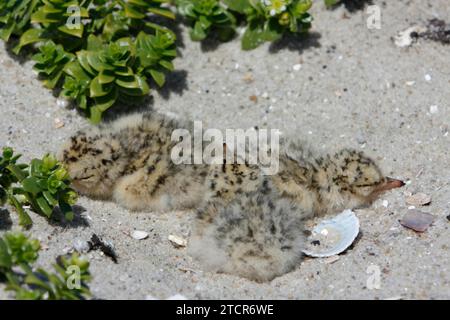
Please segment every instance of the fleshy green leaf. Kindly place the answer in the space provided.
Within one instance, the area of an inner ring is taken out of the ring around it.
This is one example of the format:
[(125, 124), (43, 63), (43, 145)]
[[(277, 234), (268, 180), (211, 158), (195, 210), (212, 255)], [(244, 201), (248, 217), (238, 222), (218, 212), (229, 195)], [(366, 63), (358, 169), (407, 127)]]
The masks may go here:
[(49, 218), (51, 217), (52, 213), (52, 209), (49, 205), (46, 200), (43, 196), (41, 196), (36, 199), (36, 203), (38, 204), (40, 210)]
[(19, 43), (13, 50), (14, 54), (19, 54), (19, 53), (23, 46), (29, 45), (29, 44), (44, 40), (43, 36), (43, 32), (45, 32), (41, 29), (30, 29), (25, 32), (25, 34), (24, 32), (20, 38)]
[(157, 83), (159, 87), (162, 87), (164, 85), (165, 81), (165, 77), (164, 73), (159, 71), (155, 69), (150, 69), (150, 73), (155, 82)]
[(0, 268), (4, 268), (9, 269), (12, 267), (12, 260), (10, 255), (8, 251), (8, 248), (4, 240), (0, 238)]
[(37, 178), (33, 177), (27, 177), (22, 181), (22, 185), (25, 191), (28, 192), (32, 193), (33, 195), (37, 195), (40, 191), (41, 193), (41, 189), (38, 183)]
[(68, 28), (66, 25), (58, 27), (58, 31), (59, 30), (64, 33), (70, 35), (80, 38), (84, 35), (83, 34), (84, 29), (83, 24), (78, 24), (80, 25), (74, 28)]
[(90, 86), (90, 97), (92, 98), (105, 96), (112, 91), (113, 87), (112, 85), (104, 85), (100, 83), (99, 76), (98, 76), (92, 80)]

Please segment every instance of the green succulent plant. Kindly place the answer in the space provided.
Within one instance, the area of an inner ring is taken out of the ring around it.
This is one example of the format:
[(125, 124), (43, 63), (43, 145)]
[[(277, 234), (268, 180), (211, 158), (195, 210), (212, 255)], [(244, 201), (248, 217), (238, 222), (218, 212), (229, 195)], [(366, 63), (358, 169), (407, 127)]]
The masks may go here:
[[(11, 34), (20, 37), (18, 43), (12, 51), (17, 54), (26, 46), (34, 53), (33, 58), (36, 62), (34, 69), (38, 72), (46, 87), (60, 91), (60, 95), (74, 102), (93, 123), (101, 121), (103, 113), (118, 101), (136, 103), (151, 91), (147, 82), (153, 80), (159, 88), (165, 84), (167, 72), (174, 71), (173, 60), (176, 56), (176, 34), (165, 26), (157, 23), (156, 16), (175, 20), (175, 15), (170, 6), (174, 4), (181, 15), (185, 16), (191, 25), (190, 34), (193, 40), (200, 41), (215, 33), (220, 40), (227, 41), (233, 37), (238, 22), (247, 24), (242, 40), (242, 49), (252, 49), (264, 42), (277, 40), (286, 32), (304, 32), (310, 27), (311, 17), (307, 12), (311, 6), (311, 0), (19, 0), (0, 0), (0, 37), (11, 42)], [(0, 189), (0, 199), (5, 198), (5, 192)]]
[(16, 163), (20, 156), (19, 154), (14, 156), (12, 148), (3, 148), (3, 154), (0, 158), (0, 188), (3, 200), (2, 202), (9, 201), (15, 208), (19, 215), (19, 224), (27, 228), (33, 223), (30, 217), (23, 208), (23, 204), (27, 204), (31, 206), (32, 210), (49, 218), (51, 217), (55, 207), (59, 207), (68, 220), (73, 220), (73, 215), (72, 206), (77, 202), (77, 193), (69, 187), (71, 182), (67, 172), (57, 160), (51, 155), (47, 155), (40, 159), (33, 159), (29, 165)]
[(24, 196), (35, 211), (50, 218), (55, 207), (59, 206), (62, 211), (65, 215), (66, 219), (73, 220), (73, 212), (71, 206), (75, 204), (77, 200), (77, 195), (75, 191), (70, 188), (70, 178), (67, 171), (62, 167), (52, 155), (47, 155), (40, 159), (33, 159), (29, 167), (29, 175), (21, 181), (22, 189), (18, 192)]
[(149, 87), (144, 76), (137, 74), (133, 68), (134, 64), (134, 46), (130, 38), (121, 39), (104, 46), (98, 38), (91, 36), (89, 40), (88, 49), (77, 52), (77, 61), (80, 66), (71, 65), (67, 71), (70, 76), (75, 76), (79, 79), (85, 79), (90, 78), (89, 91), (89, 97), (93, 103), (89, 110), (92, 122), (99, 122), (101, 118), (101, 114), (109, 108), (120, 98), (127, 101), (132, 101), (149, 93)]
[(53, 266), (55, 272), (51, 273), (41, 268), (34, 269), (32, 265), (38, 259), (40, 247), (40, 242), (35, 239), (30, 239), (21, 233), (6, 233), (0, 240), (0, 276), (6, 279), (6, 290), (15, 292), (15, 298), (21, 300), (75, 300), (84, 299), (91, 295), (88, 284), (91, 279), (89, 268), (89, 262), (81, 257), (76, 252), (66, 256), (59, 256)]
[(46, 42), (41, 46), (39, 48), (39, 53), (35, 54), (32, 58), (36, 63), (34, 66), (34, 70), (36, 70), (41, 78), (42, 78), (45, 86), (51, 89), (55, 88), (55, 87), (63, 74), (63, 70), (66, 64), (74, 59), (76, 57), (72, 54), (64, 51), (63, 45), (56, 45), (52, 40)]
[(149, 35), (142, 32), (137, 35), (136, 42), (136, 62), (138, 73), (152, 78), (156, 82), (158, 86), (162, 87), (165, 82), (165, 71), (173, 71), (174, 67), (172, 61), (176, 57), (175, 38), (171, 33), (157, 31), (155, 35)]
[(247, 17), (248, 26), (245, 31), (242, 40), (242, 49), (247, 50), (254, 49), (265, 41), (274, 41), (280, 39), (284, 33), (289, 32), (294, 33), (307, 31), (311, 25), (312, 18), (308, 12), (312, 4), (312, 0), (248, 0), (249, 6), (243, 9)]
[[(67, 99), (75, 101), (78, 106), (83, 110), (87, 111), (88, 105), (88, 99), (90, 82), (91, 80), (88, 76), (84, 77), (83, 76), (79, 77), (66, 76), (61, 94), (61, 96)], [(65, 71), (72, 70), (76, 68), (82, 68), (78, 63), (71, 65), (66, 65)], [(83, 74), (85, 72), (81, 70), (77, 73)]]
[(92, 122), (96, 123), (101, 120), (102, 113), (120, 100), (125, 103), (136, 102), (149, 93), (148, 79), (152, 78), (159, 87), (165, 84), (165, 72), (173, 70), (172, 60), (176, 57), (175, 38), (173, 34), (157, 30), (154, 35), (149, 35), (143, 32), (139, 33), (134, 42), (129, 38), (122, 38), (106, 45), (99, 37), (90, 36), (86, 50), (78, 51), (76, 60), (67, 64), (64, 70), (67, 75), (63, 87), (62, 96), (77, 101), (80, 107), (86, 111)]
[(191, 39), (195, 41), (200, 41), (205, 39), (212, 31), (216, 31), (220, 39), (224, 41), (228, 40), (233, 36), (236, 23), (236, 19), (233, 14), (224, 7), (219, 0), (176, 0), (178, 11), (189, 20), (192, 26), (190, 33)]
[(8, 201), (15, 207), (19, 217), (19, 224), (25, 227), (31, 226), (32, 222), (30, 217), (24, 210), (19, 200), (21, 198), (14, 195), (14, 191), (13, 186), (21, 180), (25, 178), (27, 174), (26, 172), (27, 164), (18, 164), (17, 161), (22, 155), (14, 155), (13, 149), (5, 146), (0, 157), (0, 205), (4, 205)]
[(90, 33), (99, 33), (103, 40), (108, 42), (117, 40), (118, 38), (123, 37), (130, 33), (131, 33), (131, 19), (124, 14), (126, 13), (122, 10), (118, 11), (113, 9), (106, 9), (103, 7), (104, 12), (100, 12), (96, 10), (90, 14), (96, 17), (92, 26), (98, 30)]
[(11, 35), (18, 35), (22, 34), (23, 30), (29, 27), (31, 18), (31, 15), (38, 4), (39, 0), (0, 0), (0, 38), (4, 40), (4, 41), (8, 41)]
[(294, 33), (307, 31), (310, 27), (312, 19), (308, 12), (312, 4), (312, 0), (176, 0), (176, 4), (179, 12), (189, 20), (192, 26), (191, 33), (192, 40), (204, 40), (211, 31), (217, 31), (221, 40), (227, 40), (233, 35), (236, 25), (236, 19), (245, 19), (247, 25), (242, 40), (242, 49), (247, 50), (253, 49), (267, 41), (274, 41), (280, 39), (282, 35), (289, 32)]
[(40, 244), (38, 240), (33, 239), (33, 240), (28, 239), (24, 234), (20, 233), (6, 233), (3, 239), (0, 238), (0, 268), (12, 268), (13, 265), (28, 264), (34, 263), (38, 257), (38, 252), (40, 248)]
[(31, 22), (43, 26), (40, 28), (33, 28), (29, 29), (23, 33), (18, 44), (14, 49), (14, 53), (19, 53), (21, 49), (25, 46), (33, 43), (50, 39), (63, 44), (65, 48), (79, 48), (83, 43), (82, 38), (84, 34), (84, 26), (82, 19), (89, 19), (88, 6), (91, 1), (83, 0), (72, 0), (68, 1), (64, 0), (44, 0), (42, 5), (37, 7), (35, 12), (31, 16)]

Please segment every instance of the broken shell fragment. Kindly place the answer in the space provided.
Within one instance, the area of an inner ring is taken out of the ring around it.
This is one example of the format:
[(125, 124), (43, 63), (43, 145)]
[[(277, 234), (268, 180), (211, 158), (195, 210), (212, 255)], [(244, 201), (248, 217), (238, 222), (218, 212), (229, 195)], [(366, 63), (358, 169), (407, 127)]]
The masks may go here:
[(427, 213), (417, 210), (409, 210), (403, 217), (400, 221), (400, 224), (407, 228), (411, 229), (418, 232), (423, 232), (434, 222), (435, 218), (436, 217), (431, 214)]
[(178, 236), (174, 235), (169, 235), (168, 240), (176, 247), (186, 247), (187, 243), (188, 242), (184, 239)]
[(55, 118), (54, 121), (54, 128), (58, 129), (64, 127), (65, 123), (60, 119), (59, 118)]
[(146, 239), (149, 235), (148, 233), (144, 231), (134, 230), (131, 234), (131, 236), (133, 239), (140, 240)]
[(411, 46), (418, 36), (421, 33), (426, 31), (426, 28), (419, 26), (412, 26), (403, 31), (400, 32), (395, 36), (394, 41), (395, 45), (399, 47), (407, 47)]
[[(347, 209), (332, 219), (321, 221), (312, 231), (312, 233), (307, 242), (307, 248), (303, 252), (307, 255), (313, 257), (328, 257), (336, 255), (346, 250), (355, 240), (359, 232), (359, 221), (353, 211)], [(318, 246), (317, 243), (321, 243)]]
[(431, 203), (431, 196), (428, 195), (423, 193), (417, 193), (413, 195), (412, 195), (407, 198), (406, 199), (406, 203), (409, 205), (418, 206), (422, 206), (427, 205)]

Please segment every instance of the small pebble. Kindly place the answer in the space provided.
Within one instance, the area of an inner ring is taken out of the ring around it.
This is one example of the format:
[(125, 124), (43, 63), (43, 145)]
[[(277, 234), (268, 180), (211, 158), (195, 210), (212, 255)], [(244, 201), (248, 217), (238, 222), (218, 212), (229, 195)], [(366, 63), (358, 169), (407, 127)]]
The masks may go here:
[(300, 64), (296, 64), (293, 66), (293, 70), (295, 71), (299, 71), (301, 69), (302, 65)]
[(186, 247), (187, 243), (187, 241), (185, 239), (175, 235), (170, 235), (169, 234), (168, 239), (175, 247)]
[(427, 74), (426, 73), (425, 77), (424, 77), (427, 82), (430, 82), (432, 78), (431, 75)]
[(54, 121), (54, 127), (57, 129), (64, 127), (65, 123), (60, 119), (59, 118), (55, 118)]
[(148, 238), (149, 234), (148, 233), (144, 231), (135, 230), (131, 233), (131, 237), (137, 240), (142, 240)]
[(262, 98), (267, 99), (269, 98), (269, 96), (267, 92), (265, 92), (262, 94)]
[(257, 96), (253, 95), (249, 97), (249, 98), (252, 102), (257, 103), (258, 99)]
[(418, 210), (409, 210), (403, 217), (400, 221), (400, 224), (407, 228), (409, 228), (415, 231), (419, 232), (423, 232), (428, 229), (429, 226), (434, 222), (435, 218), (436, 217), (432, 215)]
[(124, 274), (119, 277), (119, 281), (123, 282), (127, 280), (129, 277), (127, 274)]
[(73, 248), (71, 247), (64, 247), (63, 249), (63, 253), (66, 254), (70, 253), (71, 252)]
[(76, 239), (73, 244), (73, 248), (78, 252), (81, 253), (85, 253), (89, 251), (91, 247), (90, 248), (89, 242), (81, 239)]
[(439, 109), (437, 105), (434, 105), (430, 106), (430, 112), (431, 114), (435, 114), (439, 112)]
[(250, 83), (254, 81), (254, 80), (251, 73), (248, 73), (244, 75), (243, 79), (246, 83)]
[(62, 98), (58, 98), (56, 102), (58, 107), (65, 108), (69, 105), (69, 101), (66, 99)]
[(382, 206), (386, 208), (389, 206), (389, 202), (387, 200), (383, 200), (382, 202)]
[(416, 206), (422, 206), (427, 205), (431, 203), (431, 196), (428, 195), (423, 193), (417, 193), (415, 194), (410, 196), (405, 199), (407, 200), (405, 200), (408, 205)]
[(356, 139), (357, 143), (361, 145), (366, 143), (366, 139), (362, 133), (360, 131), (358, 134), (357, 132)]

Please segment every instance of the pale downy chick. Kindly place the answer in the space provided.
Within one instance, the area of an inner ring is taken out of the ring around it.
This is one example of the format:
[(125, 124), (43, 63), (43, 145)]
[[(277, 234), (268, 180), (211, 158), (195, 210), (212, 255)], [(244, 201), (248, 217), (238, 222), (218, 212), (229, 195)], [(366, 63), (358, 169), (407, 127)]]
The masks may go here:
[(302, 208), (297, 207), (290, 199), (281, 197), (270, 181), (270, 179), (264, 179), (262, 184), (257, 190), (240, 195), (226, 205), (218, 208), (212, 220), (204, 219), (208, 214), (208, 206), (198, 211), (199, 218), (188, 248), (191, 255), (199, 261), (206, 270), (236, 275), (260, 282), (269, 281), (294, 269), (300, 262), (302, 255), (302, 250), (305, 246), (305, 237), (303, 231)]
[(63, 145), (58, 155), (59, 160), (63, 162), (73, 180), (73, 187), (82, 194), (93, 198), (110, 199), (131, 210), (142, 210), (165, 211), (173, 209), (185, 209), (195, 207), (200, 203), (203, 193), (204, 180), (208, 170), (206, 166), (175, 165), (171, 159), (171, 150), (175, 143), (171, 139), (172, 130), (183, 128), (189, 129), (190, 123), (186, 123), (155, 113), (146, 113), (127, 116), (111, 123), (84, 131), (79, 131)]

